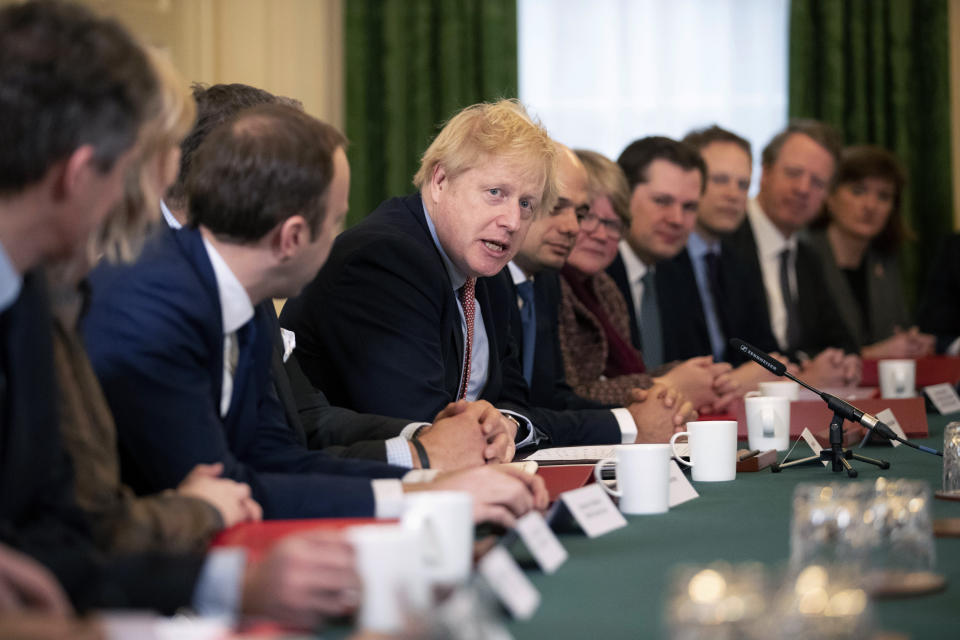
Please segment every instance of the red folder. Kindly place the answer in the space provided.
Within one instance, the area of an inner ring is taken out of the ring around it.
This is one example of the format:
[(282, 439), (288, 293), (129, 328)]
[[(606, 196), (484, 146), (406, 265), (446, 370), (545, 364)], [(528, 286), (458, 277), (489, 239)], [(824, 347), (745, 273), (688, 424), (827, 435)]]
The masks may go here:
[(251, 559), (257, 559), (276, 542), (285, 537), (295, 533), (313, 530), (337, 530), (359, 525), (384, 524), (396, 521), (392, 520), (369, 518), (330, 518), (320, 519), (276, 520), (238, 524), (219, 533), (211, 543), (211, 547), (228, 546), (242, 546), (249, 552)]
[[(925, 402), (922, 397), (901, 399), (884, 399), (876, 398), (859, 400), (853, 403), (860, 410), (875, 415), (888, 407), (893, 412), (908, 438), (927, 437), (928, 431)], [(797, 438), (805, 427), (815, 434), (828, 429), (833, 414), (820, 399), (807, 401), (803, 400), (791, 402), (790, 438)], [(747, 429), (744, 406), (744, 401), (740, 399), (732, 404), (732, 410), (738, 423), (738, 438), (747, 439)], [(845, 421), (844, 428), (858, 430), (858, 426)], [(860, 435), (866, 434), (865, 429)]]
[(564, 492), (582, 487), (594, 481), (593, 471), (594, 465), (573, 464), (573, 465), (539, 466), (537, 473), (544, 480), (550, 499), (551, 503), (558, 499), (559, 495)]
[[(931, 385), (943, 383), (957, 384), (960, 380), (960, 357), (942, 356), (933, 356), (917, 359), (915, 383), (918, 389)], [(877, 360), (865, 360), (863, 362), (863, 376), (861, 385), (867, 387), (879, 386)]]

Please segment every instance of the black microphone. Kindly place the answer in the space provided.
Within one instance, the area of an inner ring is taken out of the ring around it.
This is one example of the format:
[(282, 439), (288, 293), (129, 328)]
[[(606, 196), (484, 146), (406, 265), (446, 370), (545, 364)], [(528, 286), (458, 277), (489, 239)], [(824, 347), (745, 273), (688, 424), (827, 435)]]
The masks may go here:
[(738, 338), (731, 338), (729, 344), (735, 349), (770, 371), (775, 375), (783, 377), (786, 373), (786, 366), (766, 353)]
[(830, 410), (841, 415), (844, 419), (863, 425), (871, 432), (875, 432), (889, 440), (896, 440), (915, 449), (936, 455), (943, 456), (941, 451), (913, 443), (899, 436), (884, 423), (874, 416), (859, 410), (840, 398), (815, 388), (787, 372), (785, 365), (764, 352), (738, 338), (731, 338), (729, 344), (735, 349), (778, 376), (787, 377), (813, 392), (823, 399)]

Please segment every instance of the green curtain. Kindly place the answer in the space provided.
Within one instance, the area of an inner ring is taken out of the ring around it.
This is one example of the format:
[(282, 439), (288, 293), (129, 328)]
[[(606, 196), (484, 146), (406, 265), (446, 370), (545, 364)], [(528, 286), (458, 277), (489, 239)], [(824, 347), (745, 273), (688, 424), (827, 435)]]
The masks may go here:
[(905, 287), (911, 301), (916, 302), (925, 268), (941, 238), (952, 229), (952, 209), (948, 11), (947, 0), (792, 0), (790, 13), (789, 54), (789, 116), (821, 119), (839, 128), (847, 144), (875, 143), (895, 152), (906, 168), (909, 182), (901, 208), (908, 226), (916, 233), (917, 241), (906, 245), (900, 255)]
[(345, 1), (346, 124), (352, 173), (349, 224), (359, 221), (386, 198), (413, 192), (412, 178), (422, 153), (445, 121), (463, 107), (479, 102), (517, 95), (517, 17), (515, 0), (349, 0)]

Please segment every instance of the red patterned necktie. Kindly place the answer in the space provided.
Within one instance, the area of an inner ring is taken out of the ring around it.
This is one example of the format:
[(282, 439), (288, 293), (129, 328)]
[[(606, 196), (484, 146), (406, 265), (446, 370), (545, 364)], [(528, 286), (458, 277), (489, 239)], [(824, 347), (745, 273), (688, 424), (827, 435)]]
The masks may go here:
[(472, 346), (474, 331), (475, 301), (475, 290), (476, 278), (469, 278), (458, 291), (459, 298), (462, 305), (467, 328), (466, 335), (466, 346), (461, 387), (458, 395), (458, 399), (464, 399), (467, 393), (471, 372), (471, 364)]

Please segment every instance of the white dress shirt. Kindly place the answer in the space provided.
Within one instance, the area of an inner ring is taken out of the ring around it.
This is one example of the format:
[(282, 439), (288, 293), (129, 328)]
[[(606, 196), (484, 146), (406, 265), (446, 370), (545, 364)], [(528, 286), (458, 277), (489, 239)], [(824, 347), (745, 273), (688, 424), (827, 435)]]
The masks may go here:
[(764, 213), (756, 199), (749, 200), (747, 207), (747, 217), (752, 228), (757, 247), (758, 257), (765, 289), (772, 331), (781, 350), (786, 351), (789, 347), (787, 337), (787, 313), (783, 295), (780, 285), (780, 255), (787, 248), (791, 248), (791, 257), (788, 269), (788, 277), (793, 297), (796, 301), (797, 290), (796, 271), (797, 239), (795, 234), (786, 239)]
[(636, 316), (639, 319), (644, 290), (643, 278), (651, 267), (648, 267), (635, 253), (626, 240), (621, 240), (618, 244), (618, 251), (624, 264), (628, 283), (630, 287), (632, 303), (633, 303)]

